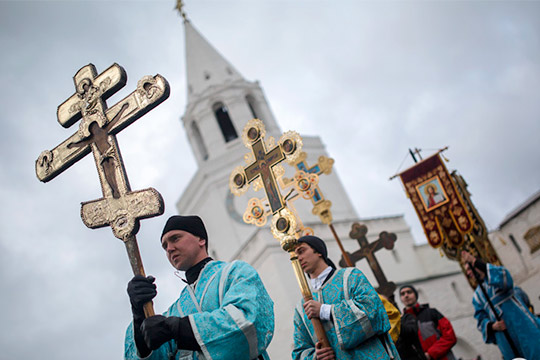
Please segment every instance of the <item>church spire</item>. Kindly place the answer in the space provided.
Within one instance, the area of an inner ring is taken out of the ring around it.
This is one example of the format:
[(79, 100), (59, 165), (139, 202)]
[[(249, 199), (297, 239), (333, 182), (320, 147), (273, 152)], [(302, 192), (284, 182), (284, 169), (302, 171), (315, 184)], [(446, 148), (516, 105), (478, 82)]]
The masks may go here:
[(190, 21), (187, 18), (187, 16), (183, 9), (183, 7), (184, 5), (182, 0), (177, 0), (177, 3), (175, 8), (177, 9), (179, 13), (185, 21)]
[[(241, 74), (202, 36), (193, 26), (189, 20), (184, 17), (186, 53), (186, 66), (188, 86), (188, 103), (192, 101), (195, 97), (199, 96), (209, 88), (228, 84), (237, 80), (244, 80)], [(181, 2), (179, 3), (181, 14), (185, 14), (181, 9)]]

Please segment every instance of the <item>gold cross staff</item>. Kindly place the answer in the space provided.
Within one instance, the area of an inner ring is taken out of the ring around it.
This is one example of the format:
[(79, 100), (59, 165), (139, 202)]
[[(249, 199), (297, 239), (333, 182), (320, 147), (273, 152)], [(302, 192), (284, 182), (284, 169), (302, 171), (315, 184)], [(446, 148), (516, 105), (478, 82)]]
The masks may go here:
[[(297, 158), (302, 146), (301, 136), (294, 132), (288, 132), (283, 135), (277, 145), (267, 152), (264, 141), (265, 129), (263, 122), (258, 119), (251, 119), (244, 128), (242, 138), (246, 147), (250, 148), (252, 153), (246, 157), (247, 167), (239, 166), (233, 170), (230, 176), (229, 186), (233, 194), (240, 195), (248, 190), (250, 183), (254, 183), (255, 190), (261, 187), (265, 189), (266, 196), (273, 214), (271, 228), (272, 234), (280, 243), (283, 250), (287, 251), (304, 300), (308, 301), (314, 299), (295, 252), (298, 237), (303, 236), (301, 223), (294, 212), (287, 207), (282, 197), (274, 169), (281, 161), (285, 160), (290, 163)], [(268, 213), (264, 211), (262, 200), (254, 198), (250, 200), (248, 215), (255, 221), (250, 221), (261, 227), (265, 224)], [(331, 347), (319, 317), (311, 319), (317, 337), (323, 348)], [(278, 178), (283, 177), (281, 171)], [(244, 220), (248, 222), (244, 214)]]
[[(93, 63), (81, 68), (74, 77), (76, 92), (58, 107), (57, 114), (58, 122), (66, 129), (80, 120), (78, 131), (52, 150), (44, 150), (36, 161), (36, 175), (40, 181), (48, 182), (92, 151), (99, 176), (103, 197), (99, 199), (81, 203), (81, 217), (85, 225), (90, 228), (111, 227), (114, 235), (125, 243), (133, 273), (145, 276), (144, 270), (135, 235), (139, 229), (139, 220), (160, 215), (164, 212), (163, 198), (154, 188), (135, 191), (131, 190), (115, 135), (169, 97), (169, 83), (160, 75), (143, 77), (138, 83), (135, 91), (108, 109), (105, 100), (126, 85), (127, 74), (121, 66), (114, 64), (99, 75)], [(147, 317), (154, 314), (152, 302), (145, 304), (145, 313)]]

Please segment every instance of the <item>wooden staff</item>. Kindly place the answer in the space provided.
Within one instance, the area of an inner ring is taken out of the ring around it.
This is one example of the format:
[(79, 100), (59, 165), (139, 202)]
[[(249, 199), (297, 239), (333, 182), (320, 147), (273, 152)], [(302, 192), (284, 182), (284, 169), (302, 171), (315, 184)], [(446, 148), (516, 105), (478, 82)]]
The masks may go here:
[[(498, 314), (496, 310), (487, 293), (486, 289), (482, 286), (482, 282), (479, 278), (474, 266), (471, 262), (467, 262), (471, 268), (473, 274), (480, 289), (486, 300), (497, 321), (501, 321), (501, 317)], [(511, 348), (514, 355), (513, 357), (521, 357), (521, 356), (517, 348), (509, 334), (506, 329), (502, 331), (504, 335)]]
[[(290, 249), (289, 253), (292, 266), (293, 266), (294, 272), (301, 290), (302, 295), (305, 302), (313, 300), (313, 297), (303, 271), (302, 269), (295, 251)], [(321, 322), (320, 318), (311, 318), (311, 321), (318, 340), (321, 344), (323, 348), (329, 348), (331, 347)]]
[[(134, 275), (139, 275), (146, 276), (144, 269), (137, 242), (135, 236), (130, 236), (124, 241), (130, 262)], [(150, 302), (145, 303), (143, 308), (144, 310), (145, 318), (156, 315), (153, 308), (153, 301), (148, 301)]]
[(340, 239), (337, 234), (332, 223), (328, 224), (328, 225), (340, 249), (342, 253), (344, 259), (348, 267), (354, 267), (354, 265), (350, 259), (349, 255), (348, 254), (345, 250), (342, 244)]

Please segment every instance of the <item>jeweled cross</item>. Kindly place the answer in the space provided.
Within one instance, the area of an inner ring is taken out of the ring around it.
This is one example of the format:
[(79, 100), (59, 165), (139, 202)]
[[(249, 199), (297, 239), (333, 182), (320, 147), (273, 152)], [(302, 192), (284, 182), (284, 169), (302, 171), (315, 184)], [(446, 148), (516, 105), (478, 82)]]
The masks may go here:
[[(131, 191), (115, 135), (129, 125), (165, 100), (169, 94), (169, 85), (161, 75), (143, 77), (137, 84), (137, 89), (109, 109), (104, 101), (124, 86), (127, 80), (126, 72), (120, 65), (114, 64), (98, 76), (95, 65), (90, 64), (80, 69), (74, 77), (76, 92), (57, 108), (58, 123), (67, 128), (81, 120), (78, 131), (52, 150), (43, 151), (36, 161), (36, 173), (39, 180), (48, 182), (92, 151), (99, 176), (103, 197), (99, 199), (82, 203), (81, 216), (85, 225), (91, 228), (111, 227), (115, 237), (124, 241), (134, 274), (145, 275), (135, 236), (139, 228), (139, 220), (163, 214), (164, 209), (162, 196), (153, 188), (136, 191)], [(144, 308), (147, 315), (154, 314), (150, 303)]]
[[(384, 247), (389, 250), (393, 249), (397, 236), (393, 233), (389, 233), (384, 231), (379, 234), (379, 239), (369, 244), (366, 237), (368, 230), (367, 226), (357, 223), (353, 223), (349, 234), (350, 238), (357, 240), (360, 246), (360, 249), (351, 254), (347, 253), (354, 264), (365, 257), (378, 283), (379, 287), (376, 289), (378, 293), (384, 295), (388, 298), (393, 299), (393, 296), (396, 286), (394, 282), (388, 282), (384, 273), (374, 253)], [(343, 267), (347, 266), (343, 256), (339, 263), (339, 265)]]
[[(310, 167), (307, 165), (306, 160), (307, 154), (302, 151), (296, 164), (297, 169), (308, 173), (320, 175), (324, 173), (325, 174), (329, 174), (331, 173), (334, 160), (325, 156), (320, 156), (317, 163)], [(318, 186), (314, 189), (314, 193), (311, 199), (312, 203), (315, 205), (324, 199), (320, 190)]]
[[(262, 137), (252, 144), (252, 152), (255, 157), (255, 161), (245, 168), (246, 179), (248, 183), (250, 183), (260, 176), (263, 184), (263, 187), (267, 196), (272, 212), (275, 213), (283, 208), (284, 204), (275, 177), (271, 168), (286, 158), (279, 145), (276, 146), (267, 153)], [(247, 132), (248, 139), (256, 139), (259, 135), (254, 128)]]

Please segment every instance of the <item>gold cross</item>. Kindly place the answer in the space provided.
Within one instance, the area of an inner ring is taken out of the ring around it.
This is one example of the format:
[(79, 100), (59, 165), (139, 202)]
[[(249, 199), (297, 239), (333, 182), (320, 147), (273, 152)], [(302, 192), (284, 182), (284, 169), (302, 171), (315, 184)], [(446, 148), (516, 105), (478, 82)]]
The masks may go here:
[[(306, 279), (295, 252), (298, 237), (303, 235), (304, 228), (294, 210), (292, 211), (288, 208), (283, 200), (277, 180), (281, 179), (284, 173), (283, 169), (274, 169), (281, 161), (285, 160), (290, 164), (294, 164), (300, 153), (302, 145), (302, 139), (296, 132), (288, 131), (280, 138), (279, 143), (267, 152), (264, 142), (265, 128), (261, 120), (253, 119), (248, 122), (244, 128), (242, 136), (245, 145), (252, 150), (251, 156), (246, 156), (247, 167), (238, 166), (232, 172), (229, 179), (229, 186), (232, 193), (238, 196), (246, 192), (253, 181), (255, 190), (263, 187), (273, 215), (271, 229), (273, 236), (280, 241), (282, 249), (289, 253), (291, 263), (303, 297), (305, 301), (312, 300), (313, 298)], [(253, 198), (249, 200), (248, 209), (244, 215), (244, 221), (262, 227), (266, 222), (266, 218), (269, 214), (264, 210), (263, 199)], [(330, 346), (320, 319), (311, 318), (319, 342), (326, 348)], [(260, 179), (262, 184), (256, 182)], [(273, 138), (268, 142), (273, 143)], [(278, 174), (274, 174), (275, 170)]]

